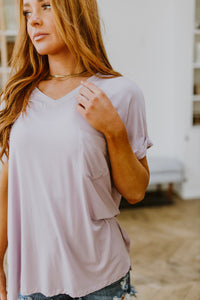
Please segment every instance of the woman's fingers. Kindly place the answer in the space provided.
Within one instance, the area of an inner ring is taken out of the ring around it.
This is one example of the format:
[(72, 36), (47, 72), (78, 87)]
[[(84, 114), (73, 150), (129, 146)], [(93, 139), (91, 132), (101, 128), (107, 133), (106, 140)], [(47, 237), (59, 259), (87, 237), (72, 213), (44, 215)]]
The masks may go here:
[(81, 89), (80, 87), (79, 94), (83, 96), (88, 100), (92, 99), (94, 95), (94, 93), (87, 88), (86, 87), (82, 87)]
[(116, 110), (112, 104), (110, 100), (105, 93), (94, 84), (90, 82), (86, 81), (82, 82), (82, 86), (79, 91), (79, 93), (76, 98), (78, 102), (76, 109), (88, 122), (92, 127), (101, 132), (105, 134), (108, 130), (112, 123), (121, 122), (121, 120)]
[(103, 91), (96, 86), (96, 85), (91, 82), (87, 81), (81, 81), (81, 83), (83, 86), (84, 87), (85, 87), (91, 92), (95, 94), (103, 93), (101, 92)]
[(87, 109), (89, 104), (89, 100), (84, 97), (84, 96), (79, 94), (79, 96), (78, 94), (76, 98), (78, 102), (79, 107), (80, 106), (82, 106), (83, 109), (84, 107), (85, 111)]

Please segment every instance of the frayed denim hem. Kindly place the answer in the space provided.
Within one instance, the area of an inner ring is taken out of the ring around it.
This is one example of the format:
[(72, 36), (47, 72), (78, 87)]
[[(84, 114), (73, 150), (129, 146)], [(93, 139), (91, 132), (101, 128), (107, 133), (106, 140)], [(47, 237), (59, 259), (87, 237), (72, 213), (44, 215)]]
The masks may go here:
[(130, 273), (129, 271), (121, 281), (120, 283), (121, 287), (121, 289), (117, 294), (117, 295), (113, 297), (113, 300), (130, 300), (134, 297), (137, 297), (136, 293), (138, 293), (134, 287), (130, 284)]

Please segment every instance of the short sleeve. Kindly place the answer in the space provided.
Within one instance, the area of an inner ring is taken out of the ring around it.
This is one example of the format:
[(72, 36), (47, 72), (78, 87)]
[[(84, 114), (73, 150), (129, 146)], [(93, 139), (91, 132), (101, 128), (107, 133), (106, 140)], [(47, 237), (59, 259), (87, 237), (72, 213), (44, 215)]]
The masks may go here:
[(133, 151), (138, 159), (143, 159), (146, 155), (147, 149), (151, 147), (153, 144), (148, 135), (146, 117), (145, 103), (143, 94), (139, 87), (135, 85), (132, 92), (132, 96), (129, 103), (126, 127), (130, 143), (132, 147)]

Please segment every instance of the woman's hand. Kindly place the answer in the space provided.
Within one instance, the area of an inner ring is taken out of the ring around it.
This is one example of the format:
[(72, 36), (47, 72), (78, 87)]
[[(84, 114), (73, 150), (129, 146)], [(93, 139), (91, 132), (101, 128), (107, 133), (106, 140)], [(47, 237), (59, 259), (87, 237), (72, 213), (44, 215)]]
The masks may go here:
[(3, 267), (1, 267), (0, 270), (0, 300), (7, 300), (7, 296), (6, 283), (6, 277)]
[(85, 118), (92, 127), (101, 132), (106, 136), (115, 135), (123, 129), (124, 125), (118, 113), (105, 93), (94, 84), (90, 82), (86, 81), (85, 82), (81, 82), (83, 87), (80, 88), (79, 93), (77, 97), (78, 104), (76, 108), (79, 113)]

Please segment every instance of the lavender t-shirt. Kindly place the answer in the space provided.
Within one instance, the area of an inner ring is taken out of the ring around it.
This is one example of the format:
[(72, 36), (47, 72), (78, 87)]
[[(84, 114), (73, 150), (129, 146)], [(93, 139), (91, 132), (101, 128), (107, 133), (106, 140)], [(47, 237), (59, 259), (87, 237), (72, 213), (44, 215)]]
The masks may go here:
[[(103, 134), (95, 130), (76, 110), (76, 97), (80, 87), (56, 100), (49, 97), (35, 87), (30, 97), (26, 115), (21, 114), (12, 127), (10, 137), (8, 193), (8, 253), (7, 257), (8, 267), (8, 300), (16, 300), (20, 291), (22, 295), (28, 295), (39, 292), (48, 297), (62, 293), (68, 294), (72, 297), (80, 297), (102, 288), (116, 281), (126, 274), (131, 265), (129, 256), (130, 242), (126, 233), (115, 218), (119, 213), (119, 205), (121, 196), (115, 188), (111, 180), (109, 159), (107, 151), (106, 141)], [(124, 77), (104, 79), (93, 76), (87, 80), (93, 82), (107, 94), (125, 124), (132, 147), (138, 159), (142, 159), (146, 155), (146, 151), (152, 144), (148, 137), (146, 123), (144, 99), (140, 88), (132, 81)]]

